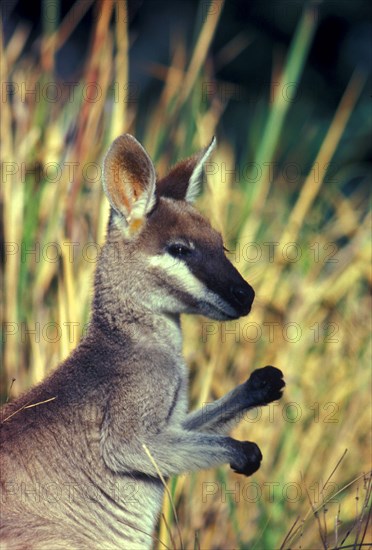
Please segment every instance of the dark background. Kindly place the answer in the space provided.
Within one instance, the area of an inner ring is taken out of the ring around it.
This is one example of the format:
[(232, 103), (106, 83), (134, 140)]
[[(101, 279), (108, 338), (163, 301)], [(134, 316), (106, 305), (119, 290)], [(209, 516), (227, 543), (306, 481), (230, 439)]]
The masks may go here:
[[(239, 152), (239, 139), (237, 128), (245, 135), (243, 120), (247, 126), (263, 100), (267, 102), (275, 61), (283, 62), (304, 7), (310, 3), (299, 0), (226, 0), (213, 42), (208, 61), (217, 80), (224, 83), (239, 85), (239, 92), (230, 94), (221, 123), (226, 135), (233, 127), (235, 144)], [(301, 108), (307, 104), (311, 105), (311, 116), (328, 124), (355, 69), (369, 71), (371, 66), (372, 44), (371, 2), (367, 0), (314, 0), (313, 4), (318, 6), (318, 19), (316, 32), (298, 92), (301, 97)], [(172, 40), (182, 37), (191, 52), (209, 5), (209, 1), (191, 0), (128, 0), (128, 16), (131, 45), (130, 50), (130, 81), (141, 90), (138, 99), (139, 121), (146, 116), (161, 90), (162, 82), (154, 77), (149, 68), (156, 62), (168, 67), (171, 63)], [(80, 78), (89, 49), (89, 37), (95, 15), (94, 3), (57, 55), (57, 78), (67, 81), (74, 81)], [(41, 0), (9, 0), (3, 3), (6, 40), (10, 37), (15, 26), (21, 23), (31, 25), (32, 29), (28, 42), (29, 52), (37, 57), (37, 39), (43, 31)], [(357, 142), (358, 160), (369, 159), (368, 130), (366, 124), (366, 113), (370, 116), (371, 85), (369, 81), (360, 100), (352, 136)], [(235, 40), (247, 45), (231, 60), (223, 61), (224, 46)], [(73, 0), (63, 0), (54, 3), (60, 6), (59, 21), (65, 16), (74, 4)], [(296, 117), (295, 108), (291, 116)]]

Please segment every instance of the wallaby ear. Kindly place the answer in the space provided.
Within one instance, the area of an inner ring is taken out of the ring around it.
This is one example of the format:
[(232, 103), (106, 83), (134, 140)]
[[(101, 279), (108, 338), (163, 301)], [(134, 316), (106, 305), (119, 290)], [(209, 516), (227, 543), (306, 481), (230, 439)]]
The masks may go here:
[(140, 143), (130, 134), (123, 134), (114, 140), (104, 159), (103, 182), (104, 191), (115, 213), (119, 215), (124, 227), (134, 232), (142, 226), (146, 216), (152, 209), (156, 201), (155, 189), (156, 181), (156, 173), (150, 157)]
[(157, 182), (157, 195), (172, 198), (178, 200), (185, 200), (188, 202), (194, 202), (200, 191), (202, 182), (203, 171), (203, 167), (216, 145), (216, 139), (214, 136), (210, 145), (188, 159), (183, 160), (176, 164), (166, 176)]

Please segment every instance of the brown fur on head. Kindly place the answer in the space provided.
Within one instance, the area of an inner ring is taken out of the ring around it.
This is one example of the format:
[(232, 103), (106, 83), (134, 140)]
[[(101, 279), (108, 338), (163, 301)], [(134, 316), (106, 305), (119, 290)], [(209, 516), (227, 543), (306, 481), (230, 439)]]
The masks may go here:
[(178, 163), (165, 177), (156, 182), (154, 166), (147, 152), (132, 136), (125, 134), (114, 141), (104, 161), (104, 188), (112, 207), (109, 231), (118, 240), (122, 239), (120, 256), (123, 263), (130, 261), (132, 279), (126, 282), (125, 290), (120, 282), (123, 266), (119, 264), (115, 285), (120, 287), (124, 295), (131, 294), (133, 300), (140, 300), (152, 310), (165, 313), (198, 313), (219, 319), (235, 318), (249, 312), (254, 295), (253, 291), (225, 256), (221, 236), (199, 212), (192, 206), (201, 186), (204, 164), (215, 147), (216, 139), (210, 145), (195, 155)]

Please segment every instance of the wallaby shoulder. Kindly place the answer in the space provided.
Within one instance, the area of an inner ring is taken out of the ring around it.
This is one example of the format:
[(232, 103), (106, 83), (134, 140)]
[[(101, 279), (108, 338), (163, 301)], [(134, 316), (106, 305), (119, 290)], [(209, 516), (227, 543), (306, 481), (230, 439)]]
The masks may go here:
[(38, 423), (58, 421), (73, 411), (78, 407), (82, 408), (87, 401), (92, 400), (100, 392), (104, 398), (107, 385), (118, 375), (123, 373), (126, 355), (130, 353), (130, 341), (126, 342), (126, 346), (120, 347), (120, 354), (112, 351), (119, 351), (119, 345), (102, 337), (99, 340), (91, 336), (84, 339), (65, 361), (43, 381), (4, 406), (1, 411), (2, 429), (6, 430), (9, 425), (9, 432), (19, 433), (15, 429), (18, 424), (21, 431), (29, 427), (35, 427)]
[[(143, 421), (140, 412), (154, 420), (159, 418), (159, 412), (167, 419), (175, 393), (182, 387), (182, 392), (186, 392), (186, 370), (181, 354), (178, 358), (168, 351), (167, 346), (155, 345), (144, 336), (142, 341), (134, 343), (130, 336), (114, 335), (107, 336), (104, 329), (94, 327), (89, 334), (63, 363), (45, 380), (13, 401), (2, 406), (0, 432), (6, 442), (19, 438), (29, 430), (42, 430), (46, 425), (51, 431), (54, 425), (74, 423), (79, 415), (83, 417), (89, 415), (102, 421), (109, 409), (112, 417), (124, 427), (126, 417), (126, 427), (130, 428), (129, 418), (137, 418), (137, 423)], [(159, 408), (156, 399), (160, 397), (170, 402), (168, 408)]]

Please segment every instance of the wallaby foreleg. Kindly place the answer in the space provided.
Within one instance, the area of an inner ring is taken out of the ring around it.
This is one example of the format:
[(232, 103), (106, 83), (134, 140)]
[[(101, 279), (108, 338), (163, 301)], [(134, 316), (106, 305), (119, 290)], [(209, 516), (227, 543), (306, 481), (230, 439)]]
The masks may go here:
[[(128, 444), (119, 441), (115, 438), (107, 438), (103, 447), (103, 456), (107, 466), (111, 469), (119, 473), (143, 474), (154, 477), (158, 477), (157, 467), (165, 478), (188, 471), (211, 468), (228, 462), (236, 472), (249, 476), (259, 468), (262, 456), (258, 446), (252, 442), (235, 440), (229, 437), (172, 429), (168, 429), (155, 435), (148, 435), (143, 441), (137, 440)], [(142, 445), (145, 444), (155, 463), (155, 467)]]
[(199, 430), (204, 432), (219, 433), (228, 433), (234, 424), (240, 420), (242, 413), (252, 408), (265, 405), (280, 398), (285, 385), (282, 372), (277, 368), (270, 366), (265, 367), (254, 371), (246, 382), (238, 386), (217, 401), (205, 403), (202, 408), (187, 415), (183, 425), (186, 430)]

